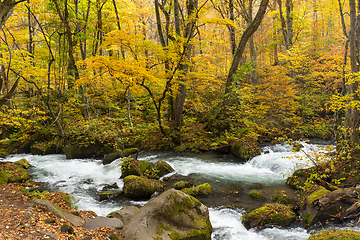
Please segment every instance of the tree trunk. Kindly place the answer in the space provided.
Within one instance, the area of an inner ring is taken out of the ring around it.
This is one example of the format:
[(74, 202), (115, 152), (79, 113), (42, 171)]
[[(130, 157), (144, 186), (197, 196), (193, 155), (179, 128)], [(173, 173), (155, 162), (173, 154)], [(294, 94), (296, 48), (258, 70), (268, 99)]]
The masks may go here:
[[(356, 4), (355, 0), (349, 0), (350, 10), (350, 32), (349, 36), (350, 44), (350, 50), (351, 72), (354, 74), (359, 72), (359, 65), (358, 67), (359, 59), (357, 46), (359, 46), (359, 31), (357, 27), (357, 23), (358, 17), (356, 11)], [(355, 148), (359, 143), (359, 129), (358, 131), (359, 123), (359, 112), (357, 108), (349, 106), (347, 109), (346, 114), (345, 125), (346, 131), (345, 138), (349, 141), (350, 147)], [(356, 81), (350, 84), (348, 88), (348, 94), (350, 98), (349, 102), (354, 101), (358, 101), (359, 97), (357, 92), (358, 88), (358, 82)]]
[(11, 0), (1, 0), (0, 3), (0, 28), (2, 28), (2, 27), (13, 12), (15, 6), (20, 3), (25, 1), (27, 0), (21, 0), (17, 1)]
[(228, 107), (229, 107), (231, 102), (231, 98), (232, 86), (234, 82), (234, 75), (236, 74), (238, 66), (242, 59), (242, 56), (248, 41), (255, 31), (257, 30), (265, 15), (269, 0), (262, 0), (260, 4), (259, 9), (254, 19), (251, 23), (246, 29), (242, 35), (241, 39), (238, 45), (237, 50), (228, 74), (227, 81), (225, 86), (224, 101), (223, 103), (224, 107), (223, 111), (226, 113)]

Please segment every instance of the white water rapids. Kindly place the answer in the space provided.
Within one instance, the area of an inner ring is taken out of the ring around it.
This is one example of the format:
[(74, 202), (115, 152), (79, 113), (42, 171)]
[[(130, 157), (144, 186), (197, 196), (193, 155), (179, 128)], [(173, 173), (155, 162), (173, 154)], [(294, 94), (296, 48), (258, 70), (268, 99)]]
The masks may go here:
[[(240, 163), (230, 157), (209, 153), (197, 154), (193, 153), (149, 152), (140, 154), (138, 159), (154, 162), (161, 160), (168, 162), (175, 170), (178, 175), (185, 175), (194, 174), (200, 178), (208, 180), (215, 185), (221, 185), (261, 183), (265, 186), (285, 185), (283, 174), (288, 175), (292, 173), (296, 167), (297, 158), (290, 159), (287, 157), (297, 155), (291, 151), (289, 146), (279, 144), (262, 148), (262, 154), (244, 163)], [(123, 183), (119, 178), (121, 174), (119, 164), (121, 159), (116, 160), (110, 164), (104, 166), (100, 160), (88, 159), (75, 159), (69, 160), (62, 154), (44, 156), (25, 154), (18, 154), (6, 158), (7, 161), (16, 161), (22, 158), (26, 158), (33, 167), (29, 171), (34, 177), (34, 181), (48, 182), (53, 186), (64, 192), (71, 194), (75, 197), (75, 204), (81, 210), (91, 210), (104, 217), (112, 211), (117, 210), (126, 205), (142, 205), (146, 202), (127, 201), (121, 202), (105, 201), (101, 202), (96, 199), (96, 192), (100, 192), (105, 184), (117, 183), (121, 190)], [(240, 209), (217, 207), (209, 207), (210, 218), (214, 231), (211, 239), (222, 240), (235, 240), (244, 239), (249, 240), (254, 239), (258, 240), (265, 239), (285, 239), (298, 240), (307, 239), (310, 235), (305, 229), (299, 228), (284, 229), (278, 228), (266, 229), (258, 231), (254, 229), (247, 230), (240, 222), (245, 210)], [(317, 145), (303, 143), (307, 152), (316, 149)]]

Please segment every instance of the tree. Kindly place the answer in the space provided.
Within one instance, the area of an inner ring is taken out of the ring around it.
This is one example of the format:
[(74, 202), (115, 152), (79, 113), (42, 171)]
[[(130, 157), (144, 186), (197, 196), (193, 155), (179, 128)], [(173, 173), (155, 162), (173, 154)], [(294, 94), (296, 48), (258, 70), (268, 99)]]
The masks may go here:
[(0, 3), (0, 28), (2, 28), (2, 27), (13, 12), (16, 5), (22, 2), (24, 2), (27, 0), (21, 0), (17, 1), (11, 0), (1, 0)]
[(242, 35), (241, 39), (239, 43), (232, 63), (229, 70), (227, 78), (225, 87), (224, 100), (223, 104), (224, 108), (223, 110), (225, 114), (226, 112), (228, 107), (230, 106), (231, 102), (231, 93), (233, 85), (235, 78), (234, 76), (236, 73), (239, 65), (242, 60), (244, 50), (248, 41), (256, 30), (257, 30), (265, 15), (269, 0), (262, 0), (259, 7), (258, 11), (254, 19), (253, 20), (246, 29)]
[[(359, 146), (359, 112), (358, 108), (351, 103), (359, 101), (358, 89), (359, 85), (358, 81), (356, 80), (356, 76), (359, 71), (359, 57), (360, 29), (358, 28), (359, 24), (359, 16), (356, 9), (356, 0), (349, 0), (350, 12), (350, 31), (349, 35), (350, 47), (350, 52), (351, 72), (353, 75), (352, 79), (356, 81), (351, 81), (348, 87), (348, 94), (350, 98), (350, 103), (347, 109), (345, 119), (345, 123), (346, 133), (345, 138), (349, 141), (350, 147), (354, 148)], [(358, 0), (358, 7), (360, 7), (360, 4)]]

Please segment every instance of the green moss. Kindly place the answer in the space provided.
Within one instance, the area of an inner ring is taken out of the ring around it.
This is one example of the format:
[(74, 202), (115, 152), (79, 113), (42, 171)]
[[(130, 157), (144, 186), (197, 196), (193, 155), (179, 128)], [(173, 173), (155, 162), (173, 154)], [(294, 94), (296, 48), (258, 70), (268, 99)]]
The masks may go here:
[(356, 240), (360, 239), (360, 232), (356, 231), (348, 230), (329, 230), (327, 231), (323, 231), (318, 234), (314, 235), (313, 235), (308, 239), (311, 240), (339, 240), (337, 239), (346, 240)]
[(265, 198), (265, 197), (261, 191), (257, 190), (251, 190), (249, 193), (250, 196), (255, 199), (261, 199)]
[(281, 226), (286, 227), (296, 220), (296, 215), (289, 206), (281, 204), (267, 204), (260, 208), (254, 210), (244, 215), (242, 221), (246, 228), (249, 228), (257, 226), (261, 226), (267, 224), (277, 225)]
[(27, 169), (31, 166), (29, 162), (25, 159), (21, 159), (15, 162), (21, 165), (26, 169)]
[(176, 182), (174, 185), (174, 188), (178, 190), (180, 190), (185, 188), (189, 188), (194, 185), (193, 184), (191, 181), (178, 181), (180, 182)]
[(283, 191), (277, 190), (277, 192), (271, 197), (273, 201), (277, 202), (278, 203), (288, 205), (293, 204), (295, 203), (293, 199), (287, 195), (286, 191)]
[(322, 187), (320, 187), (320, 189), (315, 191), (308, 196), (307, 199), (307, 204), (312, 204), (315, 200), (320, 198), (322, 196), (330, 192), (330, 191)]
[(151, 162), (145, 161), (136, 160), (136, 159), (127, 158), (122, 160), (124, 161), (121, 163), (121, 167), (122, 173), (121, 178), (123, 178), (130, 175), (143, 176), (145, 175), (145, 173), (150, 171), (152, 164)]
[(205, 183), (204, 184), (196, 186), (197, 187), (189, 188), (185, 188), (180, 191), (182, 191), (187, 194), (193, 196), (206, 196), (210, 194), (212, 194), (212, 189), (210, 185), (211, 184)]
[(123, 152), (123, 156), (128, 157), (133, 154), (138, 152), (139, 151), (138, 148), (127, 148), (129, 149), (125, 149)]
[(160, 189), (160, 188), (164, 186), (159, 182), (155, 180), (143, 178), (138, 176), (131, 175), (124, 178), (124, 184), (123, 191), (125, 195), (125, 196), (137, 198), (147, 198), (151, 196), (154, 192)]
[(8, 178), (6, 173), (4, 172), (6, 171), (0, 170), (0, 184), (4, 184), (8, 182)]

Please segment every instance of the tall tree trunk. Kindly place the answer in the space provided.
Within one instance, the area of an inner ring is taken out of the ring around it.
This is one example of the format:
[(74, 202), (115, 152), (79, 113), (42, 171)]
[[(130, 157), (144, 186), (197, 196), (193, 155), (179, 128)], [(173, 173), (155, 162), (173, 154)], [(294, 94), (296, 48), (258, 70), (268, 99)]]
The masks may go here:
[(242, 59), (242, 56), (248, 41), (255, 31), (257, 30), (265, 15), (269, 0), (262, 0), (259, 7), (258, 11), (254, 19), (251, 23), (246, 29), (242, 35), (241, 39), (238, 45), (237, 50), (235, 55), (231, 66), (229, 70), (227, 79), (225, 87), (224, 99), (223, 104), (223, 113), (225, 113), (226, 115), (227, 109), (230, 105), (232, 97), (232, 89), (234, 81), (234, 76), (236, 73), (239, 65)]
[[(236, 42), (235, 29), (236, 28), (231, 25), (229, 25), (228, 28), (229, 28), (230, 38), (231, 48), (232, 56), (234, 56), (236, 51)], [(229, 18), (233, 23), (235, 19), (234, 14), (234, 0), (229, 0)]]
[[(192, 47), (190, 40), (194, 37), (195, 25), (197, 19), (195, 15), (197, 11), (198, 4), (198, 0), (189, 0), (187, 3), (187, 14), (188, 22), (185, 29), (184, 36), (186, 42), (184, 43), (183, 50), (186, 55), (187, 62), (190, 62)], [(186, 85), (180, 82), (178, 90), (178, 93), (176, 97), (175, 104), (174, 113), (175, 129), (180, 129), (182, 125), (182, 116), (184, 104), (186, 96)], [(181, 64), (180, 68), (182, 71), (182, 75), (179, 80), (183, 83), (186, 79), (186, 77), (189, 70), (189, 64)], [(174, 6), (178, 5), (178, 0), (174, 0), (174, 5)], [(178, 34), (180, 33), (180, 25), (178, 30), (177, 28), (176, 31), (179, 31)], [(178, 21), (175, 14), (175, 23)], [(175, 13), (176, 15), (176, 8)]]
[[(350, 32), (349, 36), (350, 44), (350, 51), (351, 71), (354, 75), (359, 72), (359, 65), (358, 67), (359, 59), (359, 51), (357, 47), (359, 44), (359, 30), (357, 27), (359, 17), (356, 12), (356, 4), (355, 0), (349, 0), (350, 10)], [(345, 138), (348, 140), (351, 147), (354, 148), (359, 145), (359, 112), (357, 108), (352, 106), (347, 107), (345, 123), (346, 131)], [(357, 92), (358, 88), (358, 82), (356, 81), (350, 84), (348, 88), (348, 94), (350, 97), (350, 101), (358, 101), (359, 97)]]

